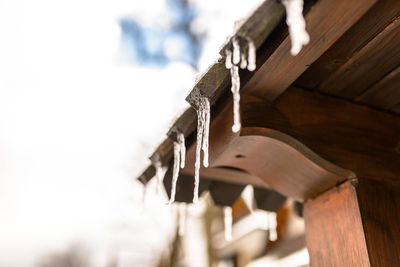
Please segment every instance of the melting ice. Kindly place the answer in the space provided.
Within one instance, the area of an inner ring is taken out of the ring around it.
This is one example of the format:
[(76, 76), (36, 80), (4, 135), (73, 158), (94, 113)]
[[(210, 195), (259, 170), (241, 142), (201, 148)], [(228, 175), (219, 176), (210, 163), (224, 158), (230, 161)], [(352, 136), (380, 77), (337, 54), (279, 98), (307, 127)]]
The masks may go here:
[(282, 0), (282, 4), (285, 6), (287, 17), (286, 22), (289, 28), (289, 32), (291, 40), (291, 54), (296, 55), (300, 52), (303, 46), (309, 43), (310, 38), (305, 28), (306, 24), (302, 13), (303, 11), (303, 0)]
[(203, 166), (208, 168), (208, 149), (209, 145), (208, 144), (209, 135), (210, 113), (210, 104), (208, 98), (201, 96), (198, 101), (197, 118), (198, 118), (197, 125), (197, 141), (196, 145), (195, 168), (195, 178), (194, 193), (193, 202), (197, 203), (198, 199), (199, 183), (199, 176), (201, 157), (201, 150), (203, 150)]
[(177, 133), (177, 141), (174, 141), (173, 146), (174, 144), (174, 158), (173, 171), (171, 189), (171, 194), (169, 202), (169, 204), (172, 204), (175, 200), (176, 190), (176, 186), (178, 178), (180, 168), (184, 168), (185, 164), (185, 154), (186, 152), (184, 135), (181, 133)]
[(237, 132), (241, 129), (240, 110), (240, 84), (239, 67), (243, 69), (247, 68), (250, 71), (254, 71), (256, 68), (256, 51), (255, 46), (253, 42), (250, 38), (245, 38), (236, 36), (232, 38), (231, 48), (227, 48), (225, 52), (225, 65), (227, 69), (230, 69), (231, 75), (231, 89), (233, 96), (233, 117), (234, 115), (232, 130), (233, 132)]

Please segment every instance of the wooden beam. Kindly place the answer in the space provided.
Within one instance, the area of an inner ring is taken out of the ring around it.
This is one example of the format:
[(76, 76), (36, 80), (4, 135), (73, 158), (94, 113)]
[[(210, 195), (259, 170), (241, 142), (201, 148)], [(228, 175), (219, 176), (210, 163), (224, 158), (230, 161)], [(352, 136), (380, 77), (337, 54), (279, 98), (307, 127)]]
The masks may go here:
[[(226, 103), (221, 103), (222, 109), (212, 122), (210, 132), (210, 166), (237, 168), (259, 178), (271, 188), (284, 195), (301, 201), (316, 195), (343, 181), (359, 176), (368, 179), (400, 185), (400, 154), (397, 148), (400, 143), (400, 118), (396, 116), (343, 100), (291, 87), (271, 106), (262, 99), (253, 96), (243, 95), (241, 104), (242, 112), (242, 132), (234, 134), (231, 130), (232, 122), (232, 108), (231, 99), (225, 99)], [(194, 144), (188, 148), (186, 174), (194, 175)], [(228, 181), (235, 182), (234, 178), (227, 176)], [(251, 179), (244, 182), (252, 183)], [(202, 168), (200, 174), (206, 169)]]
[(363, 103), (374, 106), (380, 108), (388, 110), (392, 109), (396, 104), (400, 103), (400, 66), (394, 70), (387, 75), (381, 80), (376, 83), (370, 88), (366, 91), (360, 96), (355, 99), (355, 101)]
[(310, 43), (295, 57), (291, 56), (290, 51), (291, 43), (288, 35), (279, 46), (263, 64), (243, 88), (247, 92), (262, 97), (271, 103), (286, 89), (316, 60), (374, 4), (377, 0), (340, 1), (334, 0), (319, 0), (305, 16), (307, 25), (307, 29), (310, 35)]
[(395, 19), (400, 15), (400, 1), (396, 0), (383, 0), (378, 2), (363, 16), (354, 25), (317, 60), (295, 81), (295, 86), (306, 89), (316, 89), (319, 84), (342, 66), (368, 43)]
[(366, 242), (355, 189), (351, 182), (346, 182), (345, 184), (334, 188), (318, 197), (305, 203), (304, 210), (304, 215), (306, 227), (306, 242), (310, 257), (310, 265), (314, 267), (340, 266), (344, 266), (370, 267)]
[(388, 73), (389, 73), (400, 64), (400, 17), (389, 25), (346, 63), (329, 77), (329, 78), (322, 82), (318, 89), (323, 92), (346, 98), (352, 99), (358, 96), (369, 87), (384, 77)]
[(360, 266), (383, 267), (400, 266), (400, 231), (398, 226), (400, 222), (400, 187), (390, 187), (382, 183), (365, 180), (361, 180), (359, 184), (355, 181), (349, 181), (324, 193), (313, 199), (306, 202), (304, 208), (304, 215), (306, 226), (306, 240), (310, 258), (311, 266)]

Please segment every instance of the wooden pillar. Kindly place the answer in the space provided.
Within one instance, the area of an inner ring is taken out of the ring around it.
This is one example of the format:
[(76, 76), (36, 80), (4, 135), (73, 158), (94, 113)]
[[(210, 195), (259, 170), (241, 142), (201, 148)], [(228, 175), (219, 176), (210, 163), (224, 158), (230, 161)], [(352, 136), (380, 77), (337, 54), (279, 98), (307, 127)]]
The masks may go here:
[(304, 215), (306, 226), (306, 239), (310, 257), (311, 266), (315, 267), (342, 266), (357, 266), (361, 267), (368, 266), (377, 267), (400, 266), (400, 188), (386, 185), (382, 183), (364, 180), (357, 181), (348, 181), (321, 194), (315, 198), (306, 202), (304, 206)]

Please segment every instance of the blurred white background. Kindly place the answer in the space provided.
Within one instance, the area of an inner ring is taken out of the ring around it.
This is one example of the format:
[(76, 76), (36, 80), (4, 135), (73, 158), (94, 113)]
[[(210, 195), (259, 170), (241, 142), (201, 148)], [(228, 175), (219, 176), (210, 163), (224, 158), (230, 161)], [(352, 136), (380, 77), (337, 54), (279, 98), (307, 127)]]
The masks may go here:
[(209, 66), (217, 57), (220, 46), (233, 29), (234, 21), (246, 15), (259, 1), (210, 1), (191, 1), (198, 14), (192, 24), (195, 31), (205, 33), (197, 70), (183, 61), (171, 61), (161, 67), (142, 65), (131, 61), (129, 48), (121, 42), (120, 18), (131, 17), (145, 26), (168, 25), (168, 2), (163, 0), (131, 1), (123, 0), (105, 1), (83, 0), (56, 1), (52, 0), (0, 0), (0, 265), (17, 267), (34, 266), (42, 256), (54, 251), (61, 251), (75, 242), (87, 245), (93, 266), (104, 266), (109, 257), (121, 257), (120, 266), (151, 266), (163, 252), (174, 231), (174, 213), (151, 191), (147, 199), (146, 210), (142, 212), (141, 185), (133, 180), (148, 163), (147, 158), (162, 139), (174, 117), (187, 105), (184, 99), (193, 86), (196, 74)]

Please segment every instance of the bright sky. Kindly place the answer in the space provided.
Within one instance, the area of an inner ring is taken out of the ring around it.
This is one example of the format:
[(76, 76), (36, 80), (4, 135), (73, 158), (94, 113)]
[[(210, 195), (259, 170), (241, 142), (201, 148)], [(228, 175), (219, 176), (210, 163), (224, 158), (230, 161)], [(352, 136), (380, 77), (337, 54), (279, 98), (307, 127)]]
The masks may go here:
[[(173, 215), (159, 198), (149, 195), (148, 211), (141, 212), (141, 186), (132, 180), (145, 166), (147, 157), (162, 139), (175, 115), (186, 106), (184, 99), (193, 86), (195, 71), (184, 63), (171, 63), (164, 69), (143, 68), (126, 62), (120, 42), (120, 30), (117, 20), (124, 15), (135, 15), (147, 24), (161, 16), (166, 8), (163, 0), (116, 0), (112, 1), (78, 0), (61, 1), (47, 0), (0, 0), (0, 266), (31, 267), (39, 255), (59, 249), (78, 239), (95, 245), (97, 254), (107, 254), (110, 250), (136, 247), (136, 252), (125, 257), (144, 263), (151, 261), (142, 255), (161, 251), (169, 234), (173, 225)], [(208, 38), (199, 64), (204, 70), (217, 56), (218, 48), (232, 30), (234, 20), (243, 16), (257, 1), (217, 1), (199, 1), (200, 16), (196, 26), (208, 31)]]

